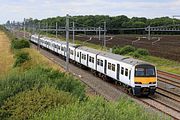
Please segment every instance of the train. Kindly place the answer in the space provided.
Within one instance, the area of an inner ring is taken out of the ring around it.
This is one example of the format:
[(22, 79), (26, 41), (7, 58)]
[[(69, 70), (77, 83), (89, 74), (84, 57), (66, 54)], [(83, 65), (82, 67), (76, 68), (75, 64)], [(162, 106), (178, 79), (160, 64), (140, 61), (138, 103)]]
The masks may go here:
[[(147, 62), (135, 59), (130, 57), (119, 55), (104, 51), (102, 51), (91, 48), (81, 45), (71, 44), (70, 42), (69, 47), (69, 60), (74, 63), (82, 67), (88, 68), (93, 74), (97, 75), (103, 79), (108, 80), (106, 79), (110, 79), (126, 87), (128, 91), (132, 93), (135, 96), (143, 96), (154, 95), (157, 87), (157, 71), (155, 65), (153, 65)], [(64, 58), (66, 58), (67, 54), (66, 42), (58, 40), (54, 38), (44, 37), (38, 37), (38, 35), (31, 35), (30, 38), (30, 42), (37, 44), (41, 47), (42, 47), (55, 53)]]

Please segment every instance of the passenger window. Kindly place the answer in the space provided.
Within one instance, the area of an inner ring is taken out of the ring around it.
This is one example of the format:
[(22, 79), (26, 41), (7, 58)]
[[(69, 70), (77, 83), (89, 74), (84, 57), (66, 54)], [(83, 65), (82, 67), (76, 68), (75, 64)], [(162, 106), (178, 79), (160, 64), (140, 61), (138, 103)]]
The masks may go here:
[(131, 70), (129, 70), (129, 81), (131, 78)]
[(123, 76), (124, 72), (124, 67), (121, 67), (121, 73)]
[(79, 57), (79, 52), (77, 52), (77, 57)]
[(94, 63), (94, 57), (92, 57), (92, 63)]
[(84, 55), (84, 60), (86, 60), (86, 55)]
[(97, 65), (99, 65), (99, 59), (97, 59)]
[(101, 60), (101, 66), (103, 66), (103, 60)]
[(89, 62), (91, 62), (91, 55), (89, 58)]
[(111, 70), (111, 63), (108, 63), (108, 69)]
[(115, 64), (112, 64), (112, 71), (115, 71)]
[(70, 54), (73, 55), (73, 50), (70, 50)]
[(128, 69), (125, 69), (125, 76), (128, 76)]

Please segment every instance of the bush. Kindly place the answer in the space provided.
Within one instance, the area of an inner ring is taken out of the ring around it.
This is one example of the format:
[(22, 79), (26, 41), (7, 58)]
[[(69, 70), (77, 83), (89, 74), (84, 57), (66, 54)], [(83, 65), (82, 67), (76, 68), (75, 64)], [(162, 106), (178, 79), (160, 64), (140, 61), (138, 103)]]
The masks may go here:
[(128, 45), (126, 46), (125, 46), (121, 49), (119, 54), (123, 55), (127, 54), (131, 52), (134, 52), (136, 50), (135, 47)]
[(145, 56), (149, 55), (149, 54), (148, 50), (140, 48), (136, 50), (137, 53), (143, 56)]
[(62, 90), (68, 92), (69, 92), (74, 95), (78, 97), (80, 99), (78, 100), (83, 100), (85, 97), (85, 86), (81, 84), (81, 82), (75, 79), (71, 76), (66, 76), (65, 79), (60, 79), (55, 81), (55, 85), (57, 89)]
[(149, 54), (148, 50), (140, 48), (136, 49), (135, 47), (128, 45), (121, 48), (119, 47), (114, 47), (113, 49), (113, 53), (123, 55), (127, 55), (131, 56), (135, 58), (140, 58), (141, 56), (145, 56), (149, 55)]
[(122, 55), (126, 55), (127, 54), (135, 51), (136, 50), (135, 47), (128, 45), (127, 45), (123, 47), (122, 48), (118, 47), (113, 48), (113, 53)]
[(140, 58), (141, 56), (137, 51), (135, 52), (131, 55), (135, 58)]
[(15, 40), (12, 40), (11, 44), (11, 48), (16, 49), (29, 48), (30, 47), (30, 43), (26, 40), (22, 39), (21, 40), (17, 39), (13, 39)]
[(18, 52), (15, 57), (16, 57), (15, 64), (14, 62), (14, 67), (20, 66), (21, 64), (31, 59), (29, 55), (29, 53), (25, 52)]
[(4, 104), (1, 108), (1, 119), (8, 118), (8, 119), (19, 120), (23, 120), (27, 119), (33, 115), (34, 114), (45, 110), (51, 108), (55, 107), (74, 103), (77, 100), (68, 93), (66, 92), (59, 91), (54, 88), (46, 86), (47, 87), (39, 88), (34, 88), (31, 90), (25, 91), (16, 95), (16, 96), (9, 98)]
[(64, 107), (60, 107), (53, 109), (49, 110), (38, 115), (37, 113), (33, 118), (33, 120), (144, 120), (148, 118), (150, 120), (168, 119), (167, 116), (163, 116), (165, 117), (163, 118), (159, 116), (155, 113), (154, 112), (150, 113), (149, 112), (145, 112), (145, 110), (137, 104), (133, 102), (127, 98), (123, 98), (118, 102), (108, 102), (100, 98), (96, 98), (96, 99), (89, 100), (85, 102), (68, 105)]
[(41, 88), (47, 84), (50, 86), (57, 88), (55, 89), (66, 91), (64, 92), (69, 92), (75, 96), (82, 100), (84, 97), (85, 99), (85, 86), (81, 84), (82, 83), (71, 76), (65, 74), (51, 69), (40, 67), (37, 66), (36, 68), (33, 68), (29, 70), (24, 73), (15, 73), (11, 74), (6, 78), (4, 79), (0, 79), (0, 106), (2, 106), (5, 100), (7, 100), (8, 97), (11, 97), (17, 94), (26, 90), (33, 89), (31, 88), (37, 87)]

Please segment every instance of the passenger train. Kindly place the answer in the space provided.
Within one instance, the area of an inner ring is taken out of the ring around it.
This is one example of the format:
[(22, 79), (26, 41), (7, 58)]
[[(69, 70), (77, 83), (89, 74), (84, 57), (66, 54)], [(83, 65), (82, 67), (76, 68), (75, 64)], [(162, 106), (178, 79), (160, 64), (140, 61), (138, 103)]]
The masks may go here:
[[(141, 96), (143, 95), (147, 96), (151, 94), (152, 95), (154, 94), (157, 86), (157, 74), (156, 67), (153, 65), (146, 62), (131, 58), (107, 52), (101, 51), (83, 46), (73, 44), (69, 44), (69, 60), (77, 64), (90, 69), (93, 73), (103, 78), (103, 79), (107, 79), (108, 78), (114, 80), (119, 83), (124, 85), (125, 86), (131, 91), (133, 95), (137, 96)], [(36, 35), (32, 35), (30, 39), (30, 41), (36, 44), (38, 44), (42, 47), (54, 52), (64, 57), (65, 58), (67, 54), (66, 43), (66, 42), (61, 41), (46, 37), (41, 37), (38, 41), (38, 36)]]

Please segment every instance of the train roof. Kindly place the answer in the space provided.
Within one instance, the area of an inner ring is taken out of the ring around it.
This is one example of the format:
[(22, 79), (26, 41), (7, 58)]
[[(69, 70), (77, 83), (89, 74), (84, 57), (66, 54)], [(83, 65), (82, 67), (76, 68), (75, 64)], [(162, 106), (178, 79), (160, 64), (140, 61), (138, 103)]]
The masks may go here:
[(84, 46), (79, 46), (78, 49), (82, 50), (95, 54), (99, 54), (101, 51), (91, 48)]
[(101, 56), (113, 59), (119, 61), (129, 64), (133, 65), (144, 64), (149, 64), (149, 63), (139, 60), (135, 59), (131, 57), (119, 55), (108, 52), (102, 52), (98, 55), (102, 55)]
[(122, 62), (133, 65), (144, 64), (150, 64), (150, 63), (135, 59), (131, 57), (124, 56), (111, 53), (110, 52), (102, 51), (91, 48), (83, 46), (81, 46), (77, 48), (88, 52), (89, 52), (100, 55), (101, 56), (116, 60)]

